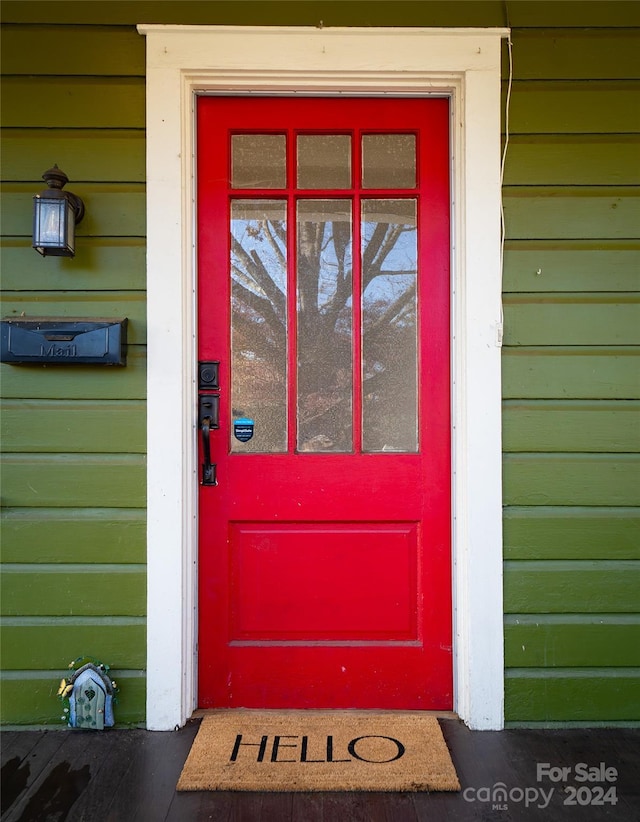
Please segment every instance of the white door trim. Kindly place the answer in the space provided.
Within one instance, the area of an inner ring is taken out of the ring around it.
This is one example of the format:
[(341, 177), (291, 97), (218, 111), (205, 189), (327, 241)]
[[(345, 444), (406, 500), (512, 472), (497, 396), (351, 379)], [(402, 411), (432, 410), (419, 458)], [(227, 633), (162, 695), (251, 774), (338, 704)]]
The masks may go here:
[(502, 526), (500, 368), (501, 311), (500, 216), (500, 44), (508, 29), (490, 29), (207, 27), (142, 25), (137, 28), (147, 39), (147, 113), (148, 467), (147, 728), (165, 731), (183, 724), (196, 706), (197, 547), (196, 378), (195, 151), (195, 96), (199, 93), (296, 94), (449, 95), (452, 101), (452, 403), (454, 660), (455, 710), (472, 729), (501, 729), (503, 722)]

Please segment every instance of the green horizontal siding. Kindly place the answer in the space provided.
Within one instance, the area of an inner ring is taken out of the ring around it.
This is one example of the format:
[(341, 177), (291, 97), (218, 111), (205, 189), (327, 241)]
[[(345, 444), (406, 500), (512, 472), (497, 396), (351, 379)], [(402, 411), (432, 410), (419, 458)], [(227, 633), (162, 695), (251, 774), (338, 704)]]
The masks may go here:
[(556, 0), (519, 0), (507, 6), (508, 18), (502, 0), (429, 0), (396, 0), (392, 3), (378, 2), (363, 4), (361, 0), (308, 0), (303, 3), (292, 3), (288, 0), (272, 0), (268, 4), (261, 0), (219, 0), (215, 3), (204, 3), (199, 0), (182, 0), (178, 5), (156, 0), (137, 0), (106, 5), (95, 3), (84, 4), (81, 11), (71, 8), (66, 0), (33, 0), (26, 4), (17, 0), (6, 0), (3, 4), (3, 18), (6, 22), (70, 24), (80, 21), (84, 23), (133, 25), (141, 19), (149, 23), (174, 24), (245, 24), (249, 21), (255, 25), (317, 25), (320, 18), (326, 26), (348, 25), (473, 26), (499, 26), (508, 24), (521, 28), (594, 26), (601, 27), (640, 26), (640, 14), (635, 4), (620, 0), (584, 3), (578, 14), (575, 3)]
[(510, 561), (505, 561), (504, 594), (506, 614), (535, 613), (637, 613), (640, 584), (640, 561), (565, 561)]
[(595, 186), (640, 185), (640, 164), (638, 160), (638, 136), (617, 134), (603, 135), (526, 135), (511, 135), (506, 160), (504, 181), (507, 186), (540, 185), (559, 186)]
[[(586, 27), (636, 27), (640, 25), (640, 8), (623, 0), (604, 0), (604, 2), (590, 2), (582, 4), (579, 11), (574, 2), (558, 2), (558, 0), (519, 0), (508, 5), (510, 26), (537, 29), (550, 26), (566, 29)], [(563, 36), (565, 32), (556, 32), (556, 36)]]
[(600, 240), (511, 240), (506, 243), (504, 258), (504, 275), (503, 284), (505, 292), (594, 292), (634, 291), (638, 289), (640, 278), (640, 243), (636, 241)]
[(140, 566), (112, 565), (95, 565), (91, 566), (7, 564), (2, 567), (2, 616), (143, 616), (145, 612), (145, 599), (146, 585), (144, 568)]
[(638, 687), (639, 670), (626, 668), (559, 669), (553, 672), (549, 669), (519, 669), (507, 669), (505, 683), (505, 720), (514, 722), (571, 721), (635, 721), (639, 715), (640, 703)]
[(141, 129), (145, 127), (145, 83), (143, 78), (105, 77), (100, 78), (75, 76), (66, 78), (52, 77), (7, 77), (3, 80), (0, 110), (5, 128), (36, 128)]
[(42, 257), (33, 251), (30, 238), (15, 238), (5, 239), (0, 247), (0, 267), (3, 272), (3, 287), (7, 292), (24, 290), (69, 292), (81, 285), (84, 290), (110, 290), (115, 291), (144, 290), (146, 285), (146, 247), (144, 238), (124, 238), (84, 237), (77, 245), (76, 254), (73, 260), (61, 257)]
[(572, 559), (609, 560), (640, 559), (640, 508), (606, 507), (514, 507), (505, 509), (503, 525), (504, 555), (506, 559), (554, 559), (559, 560)]
[(640, 403), (629, 401), (575, 401), (557, 402), (540, 400), (527, 402), (513, 400), (503, 403), (503, 451), (511, 452), (640, 452)]
[(4, 457), (2, 468), (3, 500), (6, 507), (124, 507), (135, 508), (144, 507), (146, 495), (145, 488), (146, 474), (144, 457), (140, 455), (76, 454), (12, 454)]
[(640, 296), (635, 294), (556, 294), (551, 295), (535, 294), (505, 295), (503, 300), (505, 319), (504, 345), (533, 346), (538, 345), (561, 346), (604, 345), (623, 346), (640, 344)]
[(8, 398), (111, 399), (135, 399), (144, 398), (146, 389), (146, 350), (140, 346), (128, 345), (126, 368), (115, 367), (75, 366), (58, 365), (47, 367), (32, 365), (12, 366), (5, 363), (0, 366), (0, 379), (3, 395)]
[(80, 65), (83, 74), (91, 76), (145, 76), (145, 47), (144, 40), (133, 27), (122, 30), (116, 27), (54, 26), (37, 25), (3, 32), (2, 41), (2, 71), (8, 75), (48, 75), (52, 72), (51, 45), (55, 41), (56, 48), (55, 71), (57, 75), (78, 76)]
[[(77, 230), (76, 241), (78, 245), (82, 243), (82, 238), (91, 236), (130, 237), (143, 237), (146, 231), (146, 202), (143, 184), (127, 183), (84, 183), (78, 184), (69, 185), (69, 189), (82, 198), (85, 206), (85, 215)], [(2, 186), (2, 206), (3, 230), (6, 236), (30, 236), (33, 204), (33, 195), (47, 186), (16, 183), (8, 183)], [(64, 169), (67, 174), (72, 175), (72, 165)]]
[(96, 403), (91, 401), (45, 401), (40, 400), (6, 400), (0, 409), (0, 426), (6, 452), (23, 452), (42, 453), (49, 452), (144, 453), (146, 449), (146, 409), (143, 401), (116, 401)]
[[(564, 31), (560, 33), (552, 29), (539, 28), (527, 31), (516, 31), (512, 35), (513, 68), (515, 80), (572, 80), (591, 79), (594, 75), (594, 66), (600, 79), (615, 80), (640, 79), (640, 67), (638, 59), (638, 33), (631, 29), (623, 30), (605, 29)], [(508, 75), (508, 60), (505, 49), (502, 74)]]
[[(56, 696), (60, 682), (67, 672), (66, 667), (75, 656), (62, 658), (60, 669), (34, 672), (25, 671), (5, 672), (0, 679), (0, 714), (6, 724), (27, 725), (35, 724), (64, 726), (62, 719), (62, 704)], [(118, 670), (113, 666), (109, 673), (117, 682), (119, 690), (114, 711), (116, 726), (142, 723), (145, 714), (146, 692), (146, 679), (143, 671)], [(109, 664), (110, 660), (101, 660)]]
[(529, 453), (524, 454), (505, 454), (503, 460), (504, 501), (506, 505), (531, 506), (542, 505), (591, 506), (640, 506), (640, 454), (559, 454)]
[(141, 20), (150, 23), (174, 24), (263, 25), (302, 25), (317, 26), (321, 19), (326, 26), (394, 26), (411, 25), (449, 26), (454, 25), (483, 26), (504, 24), (504, 8), (499, 0), (457, 0), (453, 9), (450, 0), (425, 0), (417, 4), (414, 0), (396, 0), (391, 4), (376, 2), (363, 5), (361, 0), (306, 0), (300, 3), (292, 3), (288, 0), (272, 0), (266, 3), (261, 0), (218, 0), (214, 3), (204, 3), (200, 0), (183, 0), (174, 6), (161, 0), (139, 0), (132, 2), (114, 4), (113, 8), (99, 8), (98, 4), (85, 4), (82, 12), (69, 11), (64, 2), (39, 2), (33, 3), (34, 9), (21, 9), (17, 3), (9, 3), (17, 8), (8, 12), (10, 20), (17, 22), (75, 23), (79, 20), (96, 24), (124, 24), (133, 25)]
[(560, 616), (511, 614), (505, 618), (505, 661), (508, 668), (528, 667), (590, 667), (597, 666), (620, 667), (640, 667), (640, 617), (636, 615), (579, 615)]
[(135, 564), (144, 563), (146, 559), (146, 518), (144, 509), (118, 508), (31, 508), (5, 508), (0, 519), (3, 561), (10, 563), (112, 563)]
[(22, 292), (7, 292), (3, 301), (4, 317), (13, 319), (37, 317), (74, 318), (108, 318), (119, 319), (128, 318), (127, 333), (127, 343), (134, 345), (144, 343), (146, 339), (146, 297), (144, 292), (81, 291), (69, 292), (45, 292), (26, 291)]
[(598, 348), (589, 346), (573, 347), (559, 347), (503, 348), (502, 364), (503, 398), (529, 398), (640, 399), (640, 353), (637, 348), (629, 347)]
[(67, 658), (78, 648), (92, 649), (89, 656), (102, 661), (107, 660), (111, 668), (130, 669), (144, 669), (146, 662), (145, 648), (146, 638), (146, 628), (144, 619), (140, 617), (110, 617), (77, 617), (59, 618), (53, 625), (47, 617), (4, 617), (0, 633), (3, 650), (3, 669), (8, 670), (20, 670), (63, 669), (75, 657)]
[[(510, 134), (637, 134), (640, 130), (640, 84), (636, 81), (613, 81), (587, 80), (559, 83), (548, 81), (514, 81), (510, 109)], [(502, 96), (506, 103), (506, 86)]]
[(143, 129), (111, 129), (107, 131), (86, 129), (61, 129), (57, 130), (13, 128), (4, 130), (0, 142), (3, 160), (4, 180), (8, 182), (33, 182), (33, 192), (38, 191), (38, 186), (45, 187), (41, 177), (42, 173), (51, 166), (52, 158), (68, 175), (71, 181), (68, 188), (89, 182), (100, 183), (145, 183), (145, 133)]
[[(51, 72), (50, 45), (52, 39), (56, 41), (57, 55), (55, 70), (58, 75), (78, 75), (78, 65), (82, 66), (84, 74), (95, 76), (145, 76), (144, 41), (132, 28), (121, 30), (115, 27), (55, 26), (39, 25), (13, 31), (2, 38), (4, 73), (15, 75), (45, 75)], [(637, 54), (637, 33), (621, 30), (568, 32), (559, 38), (553, 30), (538, 29), (533, 31), (522, 31), (513, 33), (514, 79), (590, 79), (597, 63), (600, 79), (618, 79), (639, 78)], [(502, 74), (509, 72), (506, 54)], [(394, 7), (402, 5), (395, 0)]]
[(587, 187), (579, 188), (524, 187), (508, 187), (504, 191), (504, 207), (507, 233), (510, 239), (585, 239), (593, 237), (604, 239), (631, 239), (637, 235), (640, 222), (640, 189), (630, 188)]

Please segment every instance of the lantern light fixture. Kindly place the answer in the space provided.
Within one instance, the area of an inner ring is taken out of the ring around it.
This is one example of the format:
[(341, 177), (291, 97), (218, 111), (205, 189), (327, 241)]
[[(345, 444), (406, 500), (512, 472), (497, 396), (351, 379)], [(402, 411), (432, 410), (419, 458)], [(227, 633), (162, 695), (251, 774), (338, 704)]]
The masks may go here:
[(82, 199), (71, 192), (62, 190), (68, 181), (68, 176), (55, 165), (42, 175), (49, 188), (34, 196), (33, 233), (32, 246), (43, 256), (54, 256), (75, 257), (75, 226), (81, 222), (85, 211)]

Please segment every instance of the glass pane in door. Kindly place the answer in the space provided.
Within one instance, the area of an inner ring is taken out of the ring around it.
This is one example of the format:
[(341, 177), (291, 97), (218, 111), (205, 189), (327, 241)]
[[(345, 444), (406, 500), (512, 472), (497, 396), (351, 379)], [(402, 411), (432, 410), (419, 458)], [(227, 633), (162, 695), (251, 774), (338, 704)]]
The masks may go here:
[(416, 139), (414, 134), (373, 134), (362, 136), (362, 183), (364, 188), (416, 188)]
[(347, 135), (299, 135), (297, 139), (297, 184), (300, 189), (343, 189), (351, 186), (351, 137)]
[[(287, 315), (286, 210), (285, 201), (236, 200), (231, 203), (231, 244), (230, 265), (231, 287), (231, 452), (285, 452), (287, 447)], [(234, 421), (245, 419), (254, 421), (254, 437), (245, 443), (234, 436)]]
[(254, 134), (232, 135), (231, 140), (231, 184), (233, 188), (284, 188), (286, 184), (286, 135)]
[(362, 202), (362, 367), (363, 389), (363, 452), (416, 452), (418, 448), (417, 360), (417, 264), (416, 201), (412, 199), (369, 199)]
[(352, 422), (352, 258), (351, 202), (347, 200), (320, 200), (302, 199), (297, 204), (297, 404), (298, 426), (297, 450), (303, 452), (350, 452), (353, 447)]

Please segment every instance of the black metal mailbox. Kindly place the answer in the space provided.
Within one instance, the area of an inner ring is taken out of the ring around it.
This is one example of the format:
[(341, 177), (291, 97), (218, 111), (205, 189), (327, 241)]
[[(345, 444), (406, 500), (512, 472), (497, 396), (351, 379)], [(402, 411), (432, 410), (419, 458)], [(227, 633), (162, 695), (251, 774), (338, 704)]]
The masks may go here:
[(36, 363), (76, 365), (98, 364), (122, 366), (126, 364), (126, 349), (127, 319), (90, 319), (31, 318), (27, 319), (3, 319), (1, 325), (1, 345), (0, 360), (7, 363), (22, 364)]

